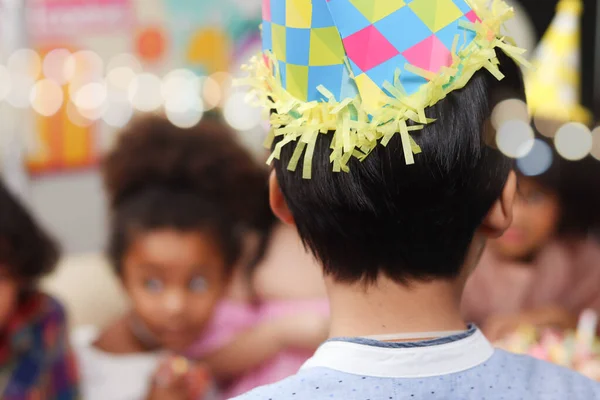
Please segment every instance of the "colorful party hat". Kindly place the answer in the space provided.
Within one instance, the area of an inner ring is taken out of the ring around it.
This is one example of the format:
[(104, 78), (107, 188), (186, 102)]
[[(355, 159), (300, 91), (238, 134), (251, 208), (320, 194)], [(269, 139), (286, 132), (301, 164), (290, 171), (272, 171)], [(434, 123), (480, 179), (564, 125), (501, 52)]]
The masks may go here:
[(559, 121), (574, 121), (586, 123), (590, 122), (590, 113), (580, 105), (580, 26), (583, 9), (582, 0), (562, 0), (558, 3), (556, 15), (548, 30), (544, 35), (538, 47), (534, 53), (532, 61), (533, 67), (525, 76), (528, 101), (532, 114), (547, 119)]
[(444, 98), (449, 92), (463, 88), (477, 70), (485, 68), (498, 79), (503, 79), (495, 52), (500, 49), (517, 61), (527, 65), (521, 54), (525, 52), (500, 35), (501, 25), (512, 16), (512, 9), (501, 0), (493, 0), (490, 9), (485, 6), (486, 0), (263, 0), (263, 55), (255, 57), (247, 67), (252, 76), (244, 82), (254, 87), (258, 102), (268, 110), (272, 128), (270, 138), (282, 136), (269, 159), (278, 158), (282, 147), (293, 142), (297, 145), (287, 169), (294, 170), (303, 155), (303, 177), (309, 178), (314, 148), (318, 134), (333, 134), (330, 159), (336, 172), (347, 171), (350, 156), (362, 160), (379, 144), (386, 145), (396, 133), (401, 137), (406, 163), (411, 164), (420, 149), (409, 134), (434, 121), (426, 117), (426, 109)]

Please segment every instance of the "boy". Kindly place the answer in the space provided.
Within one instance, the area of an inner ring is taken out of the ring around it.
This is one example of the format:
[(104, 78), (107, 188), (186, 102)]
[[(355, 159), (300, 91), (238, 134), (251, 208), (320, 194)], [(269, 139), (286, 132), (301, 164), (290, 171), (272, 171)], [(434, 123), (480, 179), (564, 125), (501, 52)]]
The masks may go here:
[[(301, 237), (322, 264), (331, 306), (330, 340), (324, 343), (297, 374), (279, 383), (252, 391), (239, 399), (374, 399), (600, 399), (600, 385), (574, 373), (539, 361), (495, 350), (475, 326), (465, 324), (459, 311), (464, 282), (475, 267), (488, 238), (497, 237), (510, 225), (517, 181), (510, 160), (485, 144), (484, 134), (493, 105), (507, 97), (525, 98), (519, 69), (498, 47), (517, 58), (515, 49), (498, 39), (500, 26), (511, 12), (501, 1), (494, 2), (494, 12), (471, 8), (465, 1), (415, 0), (410, 2), (379, 0), (365, 2), (341, 0), (293, 2), (270, 0), (265, 11), (264, 35), (281, 15), (287, 15), (286, 24), (298, 27), (306, 10), (312, 11), (311, 28), (323, 30), (331, 18), (341, 43), (316, 31), (309, 45), (331, 49), (330, 67), (341, 45), (349, 61), (358, 94), (354, 100), (347, 101), (349, 91), (344, 76), (316, 76), (310, 64), (307, 88), (299, 77), (299, 69), (288, 64), (302, 61), (288, 50), (302, 51), (301, 43), (288, 40), (299, 32), (287, 32), (287, 54), (283, 54), (275, 28), (265, 40), (274, 57), (267, 53), (266, 60), (275, 65), (274, 78), (260, 72), (259, 60), (257, 87), (264, 92), (275, 134), (282, 137), (274, 147), (275, 167), (270, 183), (272, 209), (282, 221), (296, 226)], [(391, 46), (402, 54), (373, 67)], [(416, 124), (425, 125), (410, 137), (406, 132)], [(438, 41), (454, 38), (444, 52)], [(324, 62), (311, 52), (308, 63)], [(420, 35), (427, 36), (421, 44), (410, 47)], [(340, 79), (343, 88), (330, 89)], [(362, 35), (369, 37), (361, 46), (358, 42)], [(451, 47), (455, 56), (445, 58)], [(275, 85), (278, 79), (286, 91)]]

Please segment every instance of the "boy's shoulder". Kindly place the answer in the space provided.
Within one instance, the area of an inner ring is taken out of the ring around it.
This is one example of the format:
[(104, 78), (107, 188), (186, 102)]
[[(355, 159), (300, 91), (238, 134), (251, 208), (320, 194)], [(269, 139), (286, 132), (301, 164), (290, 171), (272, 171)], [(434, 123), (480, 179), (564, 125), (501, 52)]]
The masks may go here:
[(239, 397), (235, 400), (306, 400), (327, 400), (341, 398), (345, 400), (436, 399), (450, 400), (468, 398), (482, 398), (494, 400), (509, 400), (525, 398), (535, 400), (562, 400), (566, 399), (579, 400), (600, 400), (600, 383), (591, 380), (582, 375), (568, 369), (526, 356), (516, 355), (497, 349), (491, 358), (485, 363), (465, 371), (441, 376), (414, 378), (383, 378), (355, 375), (324, 368), (313, 368), (300, 371), (298, 374), (274, 384), (261, 387)]

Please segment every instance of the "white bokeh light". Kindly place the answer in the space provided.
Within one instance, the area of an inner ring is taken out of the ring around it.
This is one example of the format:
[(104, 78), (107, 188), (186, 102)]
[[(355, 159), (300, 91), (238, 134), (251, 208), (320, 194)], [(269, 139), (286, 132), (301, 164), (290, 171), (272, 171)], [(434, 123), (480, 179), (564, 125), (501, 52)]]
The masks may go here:
[(496, 136), (496, 143), (499, 150), (507, 156), (513, 158), (521, 158), (526, 156), (531, 150), (534, 144), (534, 132), (530, 125), (526, 122), (519, 120), (510, 120), (503, 123), (497, 131)]
[(222, 100), (223, 94), (221, 87), (217, 81), (210, 77), (201, 77), (201, 92), (206, 111), (212, 109), (216, 107), (220, 104)]
[(36, 52), (30, 49), (20, 49), (12, 53), (7, 62), (7, 66), (10, 72), (24, 75), (33, 79), (37, 79), (41, 72), (41, 65), (42, 65), (40, 57)]
[(137, 75), (131, 68), (127, 67), (119, 67), (113, 69), (109, 71), (106, 78), (106, 82), (110, 89), (118, 91), (127, 92), (130, 84), (135, 80)]
[(507, 99), (497, 104), (492, 111), (491, 120), (492, 126), (497, 130), (504, 122), (512, 120), (518, 120), (530, 123), (530, 115), (526, 103), (518, 99)]
[(552, 147), (540, 139), (535, 139), (534, 145), (529, 153), (524, 157), (517, 159), (517, 166), (523, 175), (528, 176), (537, 176), (542, 174), (548, 170), (552, 164), (553, 160)]
[(104, 69), (104, 64), (99, 55), (92, 51), (88, 50), (82, 50), (84, 51), (79, 51), (70, 55), (65, 62), (65, 77), (70, 81), (76, 82), (98, 80), (102, 78)]
[(600, 161), (600, 126), (595, 128), (592, 132), (592, 137), (593, 141), (592, 148), (590, 152), (590, 153), (595, 159)]
[(261, 114), (259, 109), (251, 106), (246, 102), (244, 93), (240, 92), (235, 92), (226, 100), (223, 111), (225, 120), (230, 126), (239, 131), (246, 131), (254, 128), (260, 124), (261, 120)]
[(69, 78), (66, 64), (71, 54), (68, 50), (59, 48), (60, 49), (55, 49), (46, 54), (43, 61), (42, 69), (45, 77), (54, 81), (60, 85), (66, 84)]
[(142, 66), (138, 59), (134, 55), (126, 53), (122, 53), (112, 57), (108, 63), (107, 67), (107, 71), (111, 71), (118, 68), (127, 68), (131, 70), (137, 74), (142, 72)]
[(149, 112), (154, 111), (161, 107), (163, 103), (163, 98), (161, 92), (162, 81), (155, 75), (147, 73), (144, 73), (137, 76), (130, 84), (128, 90), (128, 96), (129, 100), (135, 109), (144, 112)]
[(201, 80), (192, 72), (185, 69), (178, 69), (171, 72), (164, 77), (161, 87), (161, 93), (165, 102), (165, 107), (175, 112), (184, 112), (189, 109), (197, 108), (200, 101), (200, 94)]
[(51, 116), (57, 113), (63, 104), (64, 98), (63, 89), (54, 80), (48, 79), (44, 79), (35, 83), (30, 93), (30, 100), (32, 108), (41, 115), (46, 116)]
[(87, 127), (93, 125), (94, 121), (82, 115), (79, 110), (72, 102), (68, 102), (66, 107), (67, 111), (67, 115), (69, 119), (74, 125), (82, 127)]
[(99, 82), (91, 82), (78, 89), (73, 98), (74, 103), (80, 110), (96, 110), (102, 108), (107, 98), (107, 91), (105, 85)]
[(589, 154), (592, 149), (592, 136), (590, 130), (583, 124), (571, 122), (563, 125), (557, 132), (554, 138), (554, 142), (557, 152), (564, 158), (568, 160), (575, 161), (583, 159)]
[(105, 123), (110, 126), (116, 128), (121, 128), (125, 126), (131, 119), (134, 113), (133, 107), (130, 102), (126, 101), (110, 101), (107, 106), (103, 113), (102, 118)]
[(201, 120), (203, 116), (203, 110), (196, 108), (191, 108), (183, 112), (179, 111), (173, 111), (166, 107), (166, 115), (169, 121), (174, 125), (181, 128), (190, 128), (198, 124)]
[(11, 75), (11, 83), (10, 90), (6, 97), (7, 102), (16, 108), (28, 108), (30, 105), (30, 94), (35, 82), (34, 78), (26, 74), (16, 73), (12, 72)]
[(5, 99), (10, 92), (11, 88), (11, 75), (9, 71), (5, 66), (1, 65), (0, 66), (0, 100), (1, 100)]

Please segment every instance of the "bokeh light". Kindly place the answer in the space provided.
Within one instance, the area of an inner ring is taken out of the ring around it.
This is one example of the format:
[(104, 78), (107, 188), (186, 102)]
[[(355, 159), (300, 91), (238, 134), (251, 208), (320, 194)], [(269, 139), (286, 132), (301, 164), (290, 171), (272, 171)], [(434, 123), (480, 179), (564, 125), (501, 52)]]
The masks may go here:
[(530, 152), (524, 157), (517, 159), (517, 166), (523, 175), (528, 176), (537, 176), (542, 174), (548, 170), (552, 164), (553, 159), (552, 147), (542, 140), (538, 139), (535, 139), (534, 144)]
[(45, 77), (54, 81), (60, 85), (67, 83), (70, 77), (67, 66), (67, 61), (71, 55), (71, 54), (68, 50), (59, 48), (60, 49), (55, 49), (46, 54), (43, 61), (42, 70)]
[(81, 110), (88, 110), (86, 111), (101, 109), (107, 98), (107, 91), (105, 85), (99, 82), (92, 82), (82, 86), (75, 94), (73, 98), (74, 104)]
[(195, 108), (191, 108), (187, 110), (182, 112), (178, 111), (174, 111), (166, 107), (166, 115), (168, 119), (172, 124), (181, 128), (190, 128), (196, 125), (201, 121), (203, 114), (203, 108), (200, 106)]
[(526, 156), (531, 150), (534, 144), (534, 133), (532, 127), (526, 122), (519, 120), (510, 120), (503, 123), (497, 131), (496, 136), (496, 143), (499, 150), (507, 156), (513, 158), (521, 158)]
[(135, 71), (129, 67), (119, 67), (110, 70), (106, 77), (106, 82), (109, 90), (114, 91), (120, 92), (127, 93), (130, 85), (136, 78), (137, 75)]
[(40, 57), (36, 52), (30, 49), (20, 49), (12, 53), (7, 62), (8, 70), (12, 73), (18, 73), (33, 79), (37, 79), (41, 72), (41, 67), (42, 65)]
[(5, 66), (1, 65), (0, 66), (0, 100), (1, 100), (5, 99), (10, 92), (11, 88), (11, 75), (9, 71)]
[(122, 53), (112, 57), (108, 63), (107, 67), (107, 71), (111, 71), (115, 69), (122, 68), (127, 68), (131, 70), (136, 74), (142, 72), (142, 65), (136, 57), (131, 54), (126, 53)]
[(590, 152), (590, 153), (595, 159), (600, 161), (600, 126), (592, 130), (592, 148)]
[(109, 101), (106, 108), (103, 113), (102, 120), (108, 125), (115, 128), (121, 128), (125, 126), (131, 119), (133, 115), (134, 111), (132, 106), (130, 102), (126, 101)]
[(562, 122), (555, 120), (549, 119), (545, 117), (538, 115), (534, 115), (533, 120), (535, 127), (538, 132), (544, 136), (549, 138), (553, 138), (562, 124)]
[(235, 92), (226, 100), (223, 111), (225, 119), (230, 126), (239, 131), (246, 131), (252, 129), (260, 124), (261, 120), (260, 110), (251, 106), (246, 102), (244, 92)]
[(589, 154), (592, 149), (592, 136), (590, 130), (585, 125), (578, 123), (572, 122), (563, 125), (557, 132), (554, 141), (557, 152), (564, 158), (568, 160), (575, 161), (585, 158)]
[(35, 83), (35, 79), (27, 74), (11, 72), (11, 81), (10, 90), (6, 97), (7, 102), (16, 108), (20, 108), (24, 109), (30, 107), (30, 93)]
[(155, 75), (147, 73), (144, 73), (137, 76), (130, 84), (128, 90), (129, 99), (134, 108), (142, 112), (149, 112), (154, 111), (161, 107), (163, 103), (163, 98), (161, 92), (162, 81)]
[(220, 84), (217, 81), (210, 77), (201, 77), (201, 89), (202, 97), (205, 107), (207, 111), (219, 106), (222, 100), (223, 94)]
[(78, 83), (84, 81), (99, 80), (103, 77), (104, 64), (99, 55), (92, 51), (88, 50), (83, 50), (72, 54), (67, 59), (65, 63), (65, 76), (72, 82)]
[(71, 102), (67, 102), (67, 115), (69, 119), (74, 125), (82, 127), (87, 127), (93, 124), (94, 120), (89, 119), (80, 113), (80, 110)]
[(491, 120), (492, 126), (497, 130), (504, 122), (512, 120), (519, 120), (528, 123), (530, 122), (530, 117), (527, 104), (521, 100), (517, 99), (507, 99), (497, 104), (492, 111)]
[(30, 100), (32, 108), (41, 115), (46, 116), (53, 116), (61, 107), (64, 100), (63, 88), (53, 80), (49, 79), (44, 79), (35, 83), (30, 93)]

